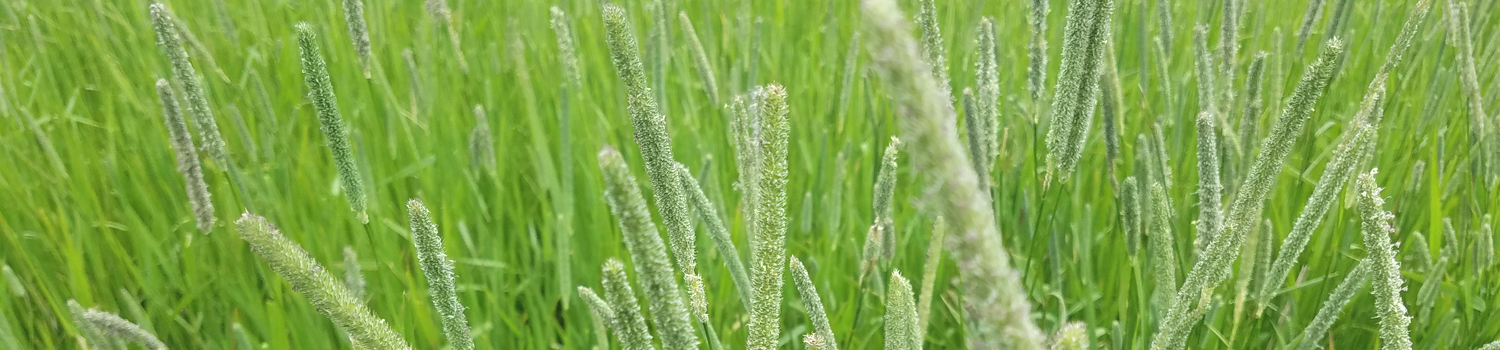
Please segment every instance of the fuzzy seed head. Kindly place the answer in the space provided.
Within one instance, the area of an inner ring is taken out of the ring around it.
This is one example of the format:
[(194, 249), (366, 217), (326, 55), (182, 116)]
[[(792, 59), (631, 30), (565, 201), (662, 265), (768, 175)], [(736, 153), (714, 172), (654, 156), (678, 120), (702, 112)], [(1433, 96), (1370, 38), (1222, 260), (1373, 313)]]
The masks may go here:
[(605, 292), (614, 313), (610, 318), (612, 326), (623, 349), (630, 350), (655, 350), (651, 341), (652, 337), (647, 327), (646, 322), (640, 313), (636, 298), (627, 279), (623, 263), (613, 257), (604, 262), (602, 276)]
[(365, 291), (366, 283), (361, 273), (361, 268), (356, 251), (350, 246), (345, 246), (343, 251), (344, 277), (344, 284), (354, 298), (362, 300), (365, 298)]
[(1099, 90), (1098, 83), (1101, 71), (1103, 53), (1107, 40), (1114, 0), (1080, 0), (1070, 4), (1065, 28), (1062, 61), (1051, 109), (1052, 123), (1047, 133), (1048, 167), (1059, 181), (1065, 181), (1072, 175), (1081, 156), (1091, 122)]
[(917, 329), (917, 318), (911, 284), (897, 271), (893, 271), (889, 284), (887, 308), (885, 316), (885, 348), (893, 350), (920, 350), (922, 346), (922, 336)]
[[(94, 328), (107, 337), (115, 339), (121, 339), (144, 345), (147, 349), (158, 350), (165, 350), (169, 348), (147, 330), (122, 318), (115, 314), (95, 309), (83, 310), (81, 317), (83, 322), (88, 322)], [(76, 306), (76, 302), (70, 300), (70, 308)]]
[(1089, 338), (1087, 326), (1081, 322), (1071, 322), (1066, 324), (1058, 330), (1053, 340), (1051, 350), (1084, 350), (1089, 349)]
[(786, 189), (788, 178), (787, 164), (789, 129), (787, 94), (783, 86), (772, 84), (761, 89), (763, 99), (758, 108), (759, 116), (758, 148), (759, 152), (756, 216), (755, 243), (752, 247), (752, 263), (751, 274), (753, 290), (752, 297), (749, 348), (758, 350), (775, 348), (779, 338), (781, 292), (783, 283), (782, 272), (786, 260), (785, 235), (787, 229), (786, 202)]
[(176, 155), (178, 172), (184, 177), (187, 197), (192, 208), (198, 229), (205, 234), (211, 232), (216, 220), (210, 192), (205, 182), (200, 164), (188, 130), (169, 83), (164, 79), (160, 79), (155, 83), (159, 99), (163, 107), (166, 125), (173, 150)]
[(636, 181), (619, 152), (613, 148), (606, 146), (598, 155), (600, 167), (603, 173), (606, 187), (605, 198), (621, 229), (641, 284), (646, 294), (653, 321), (660, 330), (664, 347), (671, 349), (697, 348), (697, 338), (691, 327), (687, 307), (681, 298), (681, 292), (674, 276), (674, 270), (667, 256), (667, 250), (656, 229)]
[(158, 46), (162, 49), (172, 68), (173, 76), (183, 88), (186, 97), (188, 114), (194, 121), (199, 133), (199, 144), (211, 159), (223, 166), (228, 164), (227, 154), (224, 142), (215, 122), (200, 81), (194, 68), (189, 60), (176, 28), (175, 21), (161, 3), (153, 3), (148, 7), (156, 34)]
[(873, 210), (876, 224), (882, 226), (883, 236), (882, 251), (883, 259), (888, 260), (894, 256), (895, 250), (895, 243), (892, 208), (898, 166), (897, 159), (900, 140), (893, 137), (886, 147), (882, 157), (881, 167), (876, 180), (873, 191)]
[(1197, 222), (1198, 240), (1196, 244), (1197, 249), (1201, 251), (1222, 229), (1221, 195), (1223, 188), (1220, 182), (1218, 151), (1219, 147), (1216, 137), (1215, 116), (1207, 111), (1199, 113), (1197, 120), (1198, 172), (1198, 189), (1200, 213)]
[(1358, 181), (1360, 192), (1360, 211), (1362, 218), (1362, 228), (1365, 245), (1371, 265), (1377, 313), (1380, 319), (1380, 334), (1382, 349), (1401, 350), (1410, 350), (1412, 346), (1408, 331), (1410, 319), (1400, 293), (1405, 290), (1400, 270), (1400, 263), (1396, 260), (1394, 246), (1389, 237), (1396, 232), (1391, 223), (1395, 216), (1384, 210), (1384, 200), (1374, 177), (1378, 169), (1373, 169), (1367, 173), (1360, 174)]
[(236, 221), (237, 230), (255, 253), (259, 256), (279, 275), (288, 281), (296, 291), (302, 294), (322, 313), (348, 334), (355, 345), (368, 349), (389, 349), (410, 350), (409, 346), (384, 320), (377, 317), (338, 280), (317, 262), (299, 245), (283, 235), (263, 217), (247, 213)]
[(456, 285), (452, 262), (445, 253), (441, 237), (434, 222), (431, 220), (429, 210), (417, 199), (410, 199), (407, 204), (412, 239), (415, 245), (420, 267), (428, 282), (430, 297), (440, 316), (444, 333), (454, 350), (468, 350), (474, 347), (464, 312), (465, 307), (458, 300)]
[(367, 80), (371, 77), (370, 67), (371, 51), (371, 46), (366, 23), (363, 12), (364, 6), (362, 0), (343, 0), (342, 5), (349, 35), (351, 39), (364, 74)]
[(793, 280), (802, 299), (810, 322), (813, 326), (814, 332), (803, 338), (808, 346), (812, 347), (814, 340), (820, 349), (837, 350), (838, 348), (821, 300), (809, 275), (801, 261), (794, 256), (788, 259)]
[(564, 75), (568, 82), (570, 87), (577, 90), (582, 88), (582, 76), (568, 19), (564, 11), (556, 6), (551, 6), (550, 11), (550, 23), (555, 35)]
[(940, 92), (946, 95), (951, 94), (950, 80), (948, 76), (945, 49), (941, 32), (937, 20), (934, 0), (919, 0), (919, 11), (917, 17), (917, 23), (921, 30), (921, 43), (924, 60), (930, 68), (932, 76), (939, 84)]
[(927, 171), (936, 184), (932, 201), (953, 226), (955, 236), (950, 245), (964, 286), (962, 292), (967, 327), (966, 340), (970, 348), (1003, 348), (1027, 350), (1041, 350), (1045, 338), (1032, 320), (1028, 301), (995, 226), (988, 195), (981, 191), (971, 163), (966, 161), (954, 124), (954, 112), (947, 94), (943, 94), (939, 82), (933, 79), (919, 52), (917, 42), (911, 35), (910, 24), (893, 0), (864, 0), (861, 4), (866, 42), (873, 69), (884, 82), (887, 92), (893, 97), (896, 115), (915, 168)]
[(336, 167), (341, 185), (351, 208), (362, 223), (368, 223), (366, 212), (366, 201), (360, 174), (354, 159), (354, 153), (348, 137), (348, 132), (340, 114), (329, 74), (311, 25), (300, 22), (296, 27), (298, 45), (301, 51), (302, 72), (318, 117), (320, 129), (324, 135)]
[(1340, 312), (1349, 302), (1355, 294), (1363, 290), (1370, 278), (1369, 267), (1369, 260), (1361, 260), (1329, 296), (1322, 305), (1315, 317), (1304, 330), (1298, 344), (1291, 349), (1300, 350), (1312, 350), (1318, 348), (1318, 342), (1323, 340), (1328, 330), (1337, 319)]

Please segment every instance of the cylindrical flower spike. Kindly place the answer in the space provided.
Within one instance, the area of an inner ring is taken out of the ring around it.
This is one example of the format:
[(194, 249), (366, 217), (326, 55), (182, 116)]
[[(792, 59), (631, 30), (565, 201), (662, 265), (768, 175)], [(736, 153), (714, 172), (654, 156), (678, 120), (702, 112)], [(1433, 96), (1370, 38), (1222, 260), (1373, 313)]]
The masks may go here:
[(884, 234), (882, 238), (882, 260), (889, 260), (894, 257), (896, 240), (893, 219), (892, 207), (898, 166), (897, 159), (900, 140), (892, 137), (883, 154), (881, 165), (873, 190), (873, 211), (876, 225), (880, 225)]
[(1364, 243), (1369, 255), (1366, 259), (1370, 261), (1377, 314), (1380, 319), (1380, 337), (1383, 349), (1392, 350), (1410, 350), (1412, 346), (1408, 329), (1411, 320), (1402, 301), (1401, 292), (1405, 289), (1400, 270), (1400, 265), (1395, 256), (1394, 244), (1390, 240), (1390, 235), (1395, 233), (1395, 229), (1390, 225), (1395, 216), (1384, 210), (1384, 200), (1374, 177), (1377, 170), (1373, 169), (1368, 173), (1361, 174), (1358, 181), (1360, 193), (1360, 210)]
[(668, 349), (697, 349), (698, 340), (690, 322), (689, 315), (667, 254), (667, 250), (660, 237), (637, 184), (622, 156), (614, 148), (606, 146), (598, 155), (599, 166), (603, 173), (606, 187), (605, 198), (614, 216), (618, 221), (648, 303), (653, 322), (658, 328), (664, 347)]
[(1337, 319), (1341, 310), (1351, 300), (1354, 295), (1362, 290), (1370, 278), (1369, 267), (1367, 260), (1362, 260), (1344, 279), (1328, 297), (1313, 319), (1304, 330), (1299, 342), (1291, 349), (1300, 350), (1310, 350), (1318, 348), (1318, 342), (1322, 341), (1328, 330)]
[(343, 0), (342, 5), (349, 34), (351, 39), (364, 75), (366, 79), (371, 79), (371, 46), (365, 19), (363, 12), (364, 6), (362, 0)]
[(685, 166), (677, 162), (676, 168), (693, 210), (708, 229), (708, 234), (723, 258), (744, 305), (748, 308), (751, 300), (750, 294), (752, 289), (750, 282), (749, 275), (728, 231), (713, 205), (709, 201), (696, 180)]
[(801, 297), (809, 319), (813, 327), (813, 333), (823, 349), (830, 350), (837, 350), (838, 348), (821, 300), (813, 283), (808, 273), (800, 260), (793, 256), (789, 263), (792, 276)]
[(354, 153), (348, 137), (348, 132), (339, 111), (331, 80), (311, 26), (306, 23), (299, 23), (296, 27), (298, 45), (301, 51), (302, 70), (311, 100), (317, 112), (320, 128), (325, 137), (338, 173), (340, 183), (351, 208), (362, 223), (368, 223), (368, 217), (366, 213), (366, 200), (361, 177), (354, 159)]
[(599, 348), (607, 349), (609, 345), (607, 336), (608, 330), (606, 327), (613, 324), (613, 316), (615, 312), (613, 308), (610, 304), (596, 294), (591, 288), (580, 286), (577, 289), (580, 296), (588, 306), (593, 317), (595, 331)]
[(918, 324), (917, 331), (919, 335), (925, 336), (930, 319), (931, 300), (934, 294), (934, 288), (938, 271), (942, 258), (942, 248), (948, 230), (944, 217), (938, 216), (933, 226), (923, 270), (921, 289), (917, 302)]
[(779, 85), (772, 84), (762, 89), (765, 98), (759, 107), (759, 154), (757, 194), (755, 243), (752, 247), (751, 281), (753, 286), (748, 345), (751, 350), (762, 350), (775, 348), (779, 340), (781, 295), (783, 283), (782, 275), (786, 258), (785, 237), (787, 228), (786, 203), (786, 194), (788, 178), (788, 146), (790, 125), (786, 90)]
[(1053, 350), (1086, 350), (1090, 348), (1088, 330), (1086, 324), (1079, 322), (1069, 322), (1056, 332), (1051, 348)]
[(1219, 145), (1216, 136), (1215, 117), (1210, 111), (1204, 111), (1199, 114), (1197, 120), (1197, 145), (1198, 195), (1200, 212), (1197, 222), (1197, 238), (1195, 244), (1196, 251), (1201, 252), (1214, 238), (1222, 229), (1222, 203), (1221, 194), (1223, 190), (1220, 180), (1218, 151)]
[(157, 42), (172, 66), (173, 76), (183, 88), (187, 104), (188, 115), (193, 119), (199, 133), (199, 143), (203, 151), (220, 166), (229, 166), (224, 140), (219, 131), (199, 78), (182, 45), (175, 22), (161, 3), (153, 3), (148, 7), (157, 38)]
[(551, 6), (550, 11), (550, 23), (555, 35), (564, 76), (572, 89), (582, 89), (582, 76), (569, 23), (565, 12), (557, 6)]
[(193, 210), (198, 229), (205, 234), (211, 232), (216, 220), (210, 192), (205, 182), (200, 164), (188, 130), (169, 83), (164, 78), (156, 81), (156, 87), (164, 112), (165, 122), (177, 161), (177, 170), (184, 178), (188, 200)]
[[(108, 337), (125, 340), (142, 345), (149, 349), (156, 350), (165, 350), (169, 348), (155, 336), (145, 329), (114, 314), (94, 309), (89, 309), (82, 312), (82, 320), (89, 323), (100, 332)], [(71, 299), (70, 306), (77, 305)]]
[(888, 295), (887, 310), (884, 318), (885, 328), (885, 349), (894, 350), (921, 350), (923, 336), (917, 331), (917, 317), (910, 283), (903, 277), (899, 271), (893, 271), (887, 291)]
[(602, 279), (606, 295), (614, 312), (611, 318), (614, 331), (623, 349), (630, 350), (654, 350), (651, 340), (651, 336), (644, 319), (640, 312), (635, 295), (630, 286), (622, 263), (613, 257), (604, 262)]
[(680, 269), (687, 274), (696, 273), (695, 238), (684, 194), (674, 167), (674, 160), (665, 116), (659, 110), (646, 81), (634, 34), (622, 8), (611, 4), (604, 7), (603, 14), (606, 31), (606, 37), (614, 64), (627, 92), (627, 108), (631, 116), (636, 142), (639, 147), (655, 197), (658, 211), (666, 227), (673, 254)]
[(1064, 32), (1063, 55), (1057, 84), (1051, 107), (1052, 122), (1047, 133), (1048, 168), (1058, 181), (1065, 181), (1072, 175), (1081, 156), (1092, 118), (1098, 94), (1098, 83), (1101, 69), (1103, 52), (1111, 22), (1113, 7), (1113, 0), (1081, 0), (1070, 3)]
[(409, 350), (407, 343), (381, 319), (375, 316), (361, 300), (355, 298), (342, 283), (314, 260), (301, 246), (285, 237), (263, 217), (245, 213), (236, 223), (238, 231), (255, 252), (275, 271), (290, 283), (293, 289), (302, 294), (322, 313), (348, 334), (355, 345), (367, 349), (398, 350)]
[(427, 280), (431, 300), (440, 315), (443, 331), (452, 348), (456, 350), (472, 350), (474, 345), (464, 312), (465, 308), (458, 299), (452, 262), (446, 255), (440, 234), (427, 209), (419, 199), (411, 199), (407, 204), (412, 239), (416, 247), (417, 257), (422, 271)]
[(938, 24), (934, 0), (919, 0), (919, 10), (916, 19), (921, 32), (921, 44), (924, 60), (928, 65), (932, 75), (939, 85), (940, 92), (949, 98), (951, 104), (951, 83), (947, 71), (948, 67), (942, 35)]
[(363, 300), (365, 297), (365, 291), (366, 283), (361, 271), (361, 266), (359, 262), (357, 254), (351, 246), (345, 246), (343, 251), (344, 275), (344, 285), (355, 299)]
[(1048, 67), (1047, 40), (1047, 18), (1049, 11), (1049, 0), (1031, 0), (1029, 3), (1028, 22), (1031, 34), (1027, 45), (1027, 56), (1029, 61), (1027, 71), (1027, 89), (1033, 102), (1033, 108), (1040, 108), (1039, 103), (1044, 93)]
[(893, 0), (864, 0), (861, 4), (867, 41), (874, 71), (885, 80), (887, 91), (894, 97), (896, 114), (915, 168), (926, 170), (936, 184), (933, 197), (938, 209), (954, 228), (955, 237), (950, 245), (962, 279), (967, 345), (975, 349), (1004, 348), (1026, 350), (1041, 350), (1045, 338), (1032, 320), (1026, 294), (999, 238), (988, 195), (980, 191), (979, 182), (965, 156), (953, 125), (954, 111), (946, 94), (940, 93), (941, 86), (930, 74), (919, 53), (917, 41), (911, 36), (910, 24)]
[(710, 105), (719, 105), (719, 98), (717, 84), (714, 71), (699, 39), (693, 25), (686, 12), (682, 11), (678, 15), (681, 26), (681, 29), (688, 42), (687, 45), (694, 61), (694, 64), (702, 81), (704, 90), (708, 97)]

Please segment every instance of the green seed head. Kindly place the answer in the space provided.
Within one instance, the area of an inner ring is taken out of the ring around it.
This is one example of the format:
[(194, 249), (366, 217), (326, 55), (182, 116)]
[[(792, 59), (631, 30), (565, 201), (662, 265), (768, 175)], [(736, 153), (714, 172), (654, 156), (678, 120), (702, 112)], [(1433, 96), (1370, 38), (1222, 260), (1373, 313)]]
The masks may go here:
[(161, 3), (153, 3), (148, 7), (157, 38), (157, 42), (172, 66), (173, 76), (183, 88), (187, 103), (187, 111), (197, 126), (202, 150), (221, 166), (228, 166), (228, 160), (224, 142), (215, 122), (201, 82), (183, 47), (174, 20)]
[(659, 328), (664, 346), (669, 349), (697, 348), (697, 337), (691, 326), (688, 309), (681, 297), (681, 292), (674, 276), (674, 270), (667, 256), (667, 249), (655, 226), (636, 181), (620, 153), (608, 145), (597, 155), (606, 186), (605, 199), (620, 227), (642, 286), (647, 296), (646, 300), (654, 323)]
[(1362, 219), (1362, 228), (1365, 245), (1371, 265), (1377, 314), (1380, 319), (1380, 338), (1384, 349), (1410, 350), (1412, 346), (1408, 331), (1410, 320), (1401, 296), (1404, 287), (1399, 263), (1396, 259), (1394, 246), (1389, 237), (1396, 232), (1391, 223), (1395, 216), (1384, 210), (1384, 200), (1375, 179), (1377, 168), (1367, 173), (1360, 174), (1358, 181), (1360, 193), (1360, 212)]
[(177, 161), (177, 170), (184, 178), (188, 200), (193, 210), (198, 229), (205, 234), (211, 231), (216, 220), (210, 192), (205, 182), (200, 164), (188, 130), (169, 83), (164, 79), (160, 79), (155, 83), (159, 99), (163, 107), (165, 122)]
[(623, 263), (616, 259), (610, 258), (603, 265), (603, 283), (606, 295), (615, 313), (610, 318), (617, 337), (623, 348), (629, 350), (653, 350), (652, 339), (645, 320), (640, 313), (636, 298), (628, 282)]
[(311, 100), (316, 110), (321, 130), (326, 140), (338, 173), (340, 183), (351, 208), (362, 223), (368, 223), (365, 195), (360, 174), (354, 159), (354, 153), (348, 138), (348, 132), (340, 114), (329, 74), (311, 25), (306, 23), (299, 23), (296, 27), (298, 45), (301, 51), (302, 70)]
[(444, 333), (453, 349), (458, 350), (468, 350), (474, 347), (473, 342), (464, 312), (465, 308), (458, 299), (452, 263), (445, 253), (441, 236), (426, 207), (417, 199), (410, 199), (407, 204), (411, 232), (421, 269), (428, 282), (430, 297), (440, 316)]
[(815, 330), (803, 339), (810, 347), (816, 342), (819, 349), (837, 350), (837, 345), (822, 303), (815, 286), (801, 261), (792, 255), (789, 262), (792, 278), (803, 301), (809, 320)]
[(893, 271), (889, 283), (887, 308), (885, 316), (885, 348), (892, 350), (921, 350), (923, 336), (917, 330), (917, 318), (911, 284), (897, 271)]

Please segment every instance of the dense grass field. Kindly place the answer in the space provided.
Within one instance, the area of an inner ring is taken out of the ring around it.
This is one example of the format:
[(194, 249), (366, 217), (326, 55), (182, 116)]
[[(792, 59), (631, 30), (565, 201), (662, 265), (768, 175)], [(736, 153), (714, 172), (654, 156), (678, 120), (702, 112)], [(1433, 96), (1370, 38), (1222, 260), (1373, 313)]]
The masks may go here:
[[(1179, 287), (1205, 252), (1199, 134), (1215, 135), (1221, 193), (1214, 201), (1230, 216), (1261, 146), (1287, 111), (1296, 87), (1336, 36), (1343, 44), (1327, 83), (1282, 163), (1271, 164), (1264, 209), (1249, 211), (1243, 246), (1229, 251), (1227, 281), (1211, 284), (1184, 344), (1193, 349), (1294, 349), (1329, 297), (1364, 258), (1382, 256), (1366, 246), (1365, 200), (1383, 197), (1399, 271), (1363, 269), (1375, 286), (1359, 283), (1326, 334), (1307, 343), (1332, 349), (1392, 348), (1381, 332), (1393, 278), (1415, 349), (1475, 349), (1500, 339), (1500, 276), (1493, 250), (1500, 156), (1500, 1), (1326, 0), (1268, 1), (1116, 0), (1105, 22), (1098, 99), (1086, 99), (1080, 160), (1072, 173), (1049, 167), (1049, 130), (1064, 63), (1071, 1), (1049, 1), (1043, 91), (1028, 92), (1033, 1), (939, 1), (935, 9), (951, 92), (936, 91), (959, 116), (902, 114), (914, 97), (889, 75), (887, 41), (859, 1), (658, 1), (621, 3), (637, 38), (649, 91), (665, 118), (672, 157), (694, 176), (739, 249), (730, 253), (716, 249), (708, 223), (695, 213), (697, 273), (705, 283), (708, 323), (691, 323), (701, 348), (745, 348), (752, 316), (724, 261), (731, 253), (751, 261), (751, 197), (746, 195), (731, 101), (769, 83), (783, 85), (790, 127), (786, 149), (785, 254), (805, 264), (840, 349), (884, 348), (891, 344), (895, 270), (932, 297), (929, 323), (916, 334), (924, 348), (972, 348), (975, 325), (1000, 315), (964, 312), (966, 291), (1018, 286), (1030, 308), (1023, 316), (1048, 336), (1077, 321), (1091, 349), (1150, 349)], [(176, 349), (322, 349), (351, 347), (351, 338), (254, 252), (234, 223), (246, 213), (263, 216), (340, 281), (355, 272), (364, 279), (360, 300), (415, 349), (450, 347), (418, 251), (407, 200), (421, 199), (454, 267), (457, 295), (477, 349), (579, 349), (623, 347), (613, 330), (606, 339), (576, 287), (606, 292), (600, 268), (611, 258), (622, 260), (642, 305), (652, 301), (607, 196), (601, 149), (617, 148), (631, 171), (680, 270), (682, 259), (660, 208), (607, 37), (602, 1), (453, 1), (443, 10), (417, 0), (364, 2), (371, 57), (363, 70), (340, 1), (164, 0), (227, 149), (227, 164), (198, 151), (216, 223), (200, 232), (157, 95), (157, 79), (167, 79), (184, 109), (191, 103), (157, 39), (147, 1), (77, 0), (55, 2), (13, 0), (0, 3), (0, 167), (0, 349), (110, 349), (110, 343), (88, 342), (91, 326), (70, 314), (69, 301), (122, 316)], [(968, 158), (933, 158), (912, 120), (941, 123), (968, 152), (971, 109), (960, 103), (983, 64), (977, 42), (983, 18), (994, 20), (997, 99), (977, 102), (995, 109), (996, 149), (984, 196), (997, 237), (974, 238), (968, 222), (953, 223), (935, 271), (924, 271), (934, 226), (958, 191), (933, 169)], [(365, 224), (351, 207), (304, 74), (296, 24), (304, 22), (321, 50), (367, 204)], [(1349, 180), (1332, 183), (1330, 207), (1285, 275), (1266, 273), (1330, 163), (1351, 152)], [(816, 331), (791, 275), (781, 287), (778, 348), (804, 348), (803, 336)], [(973, 250), (959, 236), (1002, 243), (1016, 281), (965, 280)], [(1354, 134), (1371, 80), (1384, 83), (1367, 148), (1337, 151)], [(894, 169), (888, 247), (867, 234), (880, 220), (878, 174)], [(1382, 79), (1376, 78), (1404, 24), (1419, 8), (1426, 8), (1402, 60)], [(555, 24), (569, 29), (579, 79), (571, 82)], [(705, 84), (689, 34), (697, 35), (715, 84)], [(1373, 170), (1381, 192), (1369, 198), (1356, 178)], [(1266, 52), (1259, 91), (1247, 90), (1259, 52)], [(1194, 44), (1198, 24), (1213, 61), (1205, 64)], [(896, 0), (909, 22), (919, 13), (919, 1)], [(901, 139), (892, 168), (881, 161), (894, 136)], [(1107, 131), (1119, 135), (1118, 156), (1107, 153)], [(1155, 214), (1135, 220), (1132, 197)], [(867, 265), (870, 246), (894, 252)], [(1226, 37), (1238, 47), (1227, 63), (1220, 45)], [(1204, 110), (1221, 112), (1216, 123), (1196, 121)], [(1267, 304), (1256, 301), (1261, 284), (1272, 286)], [(203, 129), (185, 114), (199, 148)], [(1236, 35), (1225, 35), (1225, 18), (1238, 20)], [(1260, 113), (1243, 113), (1258, 93)]]

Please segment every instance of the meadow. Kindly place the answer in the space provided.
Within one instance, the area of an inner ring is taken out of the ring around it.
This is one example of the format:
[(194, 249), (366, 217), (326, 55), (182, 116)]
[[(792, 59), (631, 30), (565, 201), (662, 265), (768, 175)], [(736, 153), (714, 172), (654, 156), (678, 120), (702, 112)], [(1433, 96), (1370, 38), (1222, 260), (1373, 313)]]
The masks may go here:
[(1500, 279), (1492, 226), (1500, 209), (1500, 2), (1484, 0), (1113, 0), (555, 1), (17, 0), (0, 2), (0, 149), (0, 349), (805, 349), (1500, 349)]

